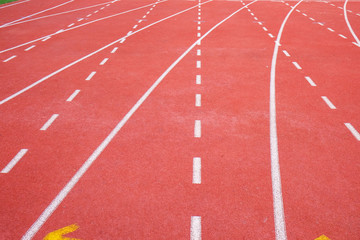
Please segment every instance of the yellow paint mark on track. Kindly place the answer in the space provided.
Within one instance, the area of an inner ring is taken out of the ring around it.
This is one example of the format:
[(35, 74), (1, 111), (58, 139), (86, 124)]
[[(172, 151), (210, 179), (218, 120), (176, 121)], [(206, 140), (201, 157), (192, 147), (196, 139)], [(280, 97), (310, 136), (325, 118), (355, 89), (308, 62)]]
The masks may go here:
[(331, 239), (325, 236), (326, 235), (321, 235), (321, 236), (315, 239), (316, 240), (329, 240)]
[(45, 238), (42, 240), (82, 240), (80, 239), (75, 238), (71, 238), (63, 237), (63, 235), (64, 235), (75, 231), (80, 227), (75, 224), (73, 224), (68, 226), (54, 231), (47, 234)]

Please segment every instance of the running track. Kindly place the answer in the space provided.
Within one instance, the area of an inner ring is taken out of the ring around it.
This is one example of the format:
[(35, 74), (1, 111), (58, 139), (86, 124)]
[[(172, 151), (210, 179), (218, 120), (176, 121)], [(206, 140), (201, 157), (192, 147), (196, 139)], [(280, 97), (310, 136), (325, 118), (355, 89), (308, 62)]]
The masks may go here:
[(355, 1), (300, 1), (152, 0), (20, 1), (0, 6), (0, 111), (1, 117), (0, 172), (0, 239), (58, 239), (48, 233), (63, 228), (63, 236), (83, 239), (291, 239), (357, 239), (360, 234), (360, 109), (360, 3)]

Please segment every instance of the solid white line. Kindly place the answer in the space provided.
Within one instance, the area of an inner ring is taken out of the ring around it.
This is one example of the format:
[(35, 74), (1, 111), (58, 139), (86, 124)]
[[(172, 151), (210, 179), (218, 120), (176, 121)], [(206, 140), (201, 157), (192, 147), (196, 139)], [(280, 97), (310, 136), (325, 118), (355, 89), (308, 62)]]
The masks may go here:
[(345, 125), (348, 129), (359, 142), (360, 140), (360, 135), (358, 131), (353, 127), (351, 123), (345, 123)]
[(49, 120), (42, 126), (40, 130), (43, 131), (47, 130), (50, 126), (56, 119), (59, 115), (60, 114), (53, 114)]
[(290, 54), (285, 50), (283, 50), (283, 53), (286, 55), (284, 56), (290, 57)]
[(91, 72), (85, 80), (91, 80), (92, 78), (96, 73), (96, 71), (92, 71), (94, 72)]
[(67, 26), (67, 27), (71, 27), (75, 24), (73, 23), (72, 23)]
[(104, 58), (100, 64), (98, 65), (104, 65), (108, 60), (108, 58)]
[(330, 100), (325, 96), (321, 96), (322, 100), (323, 99), (330, 109), (336, 109), (336, 108)]
[(360, 43), (352, 42), (355, 46), (360, 47)]
[(197, 51), (197, 56), (201, 56), (201, 50), (199, 48)]
[(192, 183), (195, 184), (201, 184), (201, 158), (197, 157), (194, 157), (193, 160), (193, 176)]
[[(168, 68), (154, 83), (145, 93), (131, 109), (97, 148), (85, 162), (66, 185), (58, 194), (53, 200), (50, 204), (42, 213), (38, 218), (22, 237), (21, 240), (31, 240), (57, 208), (75, 186), (77, 183), (112, 140), (137, 110), (149, 96), (154, 90), (163, 80), (172, 69), (196, 46), (197, 40), (174, 62)], [(245, 7), (239, 9), (229, 16), (218, 23), (202, 36), (202, 40), (204, 38), (217, 28), (219, 26)], [(253, 4), (256, 0), (247, 5)], [(210, 1), (208, 1), (201, 4), (205, 4)]]
[(302, 69), (300, 65), (296, 62), (292, 62), (295, 67), (299, 70), (301, 70)]
[(199, 85), (201, 84), (201, 75), (196, 75), (196, 84)]
[(75, 0), (71, 0), (67, 2), (66, 2), (50, 8), (43, 10), (27, 16), (21, 18), (4, 24), (0, 26), (0, 28), (4, 28), (2, 27), (9, 25), (13, 23), (18, 22), (24, 19), (40, 14), (45, 12), (59, 7), (67, 4), (74, 1)]
[(305, 76), (305, 78), (311, 86), (316, 86), (316, 85), (313, 81), (309, 76)]
[(72, 93), (70, 97), (65, 101), (70, 102), (78, 95), (78, 93), (81, 91), (79, 90), (75, 90), (74, 93)]
[(349, 21), (348, 18), (346, 9), (347, 7), (348, 0), (345, 0), (344, 7), (344, 15), (346, 23), (350, 31), (356, 42), (359, 47), (360, 47), (360, 41), (359, 39), (353, 30)]
[(9, 173), (14, 166), (19, 162), (21, 158), (25, 155), (28, 150), (29, 149), (21, 149), (16, 155), (8, 164), (1, 172), (2, 173)]
[(55, 34), (61, 33), (65, 30), (63, 29), (59, 29), (61, 30), (58, 30)]
[(30, 1), (31, 0), (27, 0), (20, 2), (20, 1), (13, 4), (6, 5), (1, 7), (0, 8), (1, 9), (9, 7), (23, 3)]
[(145, 20), (146, 16), (146, 15), (144, 15), (143, 17)]
[(35, 47), (37, 45), (33, 45), (25, 49), (25, 51), (28, 51)]
[(195, 120), (194, 131), (194, 137), (196, 138), (200, 138), (201, 136), (201, 120)]
[(334, 32), (334, 30), (328, 27), (327, 29), (332, 32)]
[(274, 211), (275, 233), (276, 240), (287, 240), (286, 229), (283, 202), (281, 182), (280, 166), (279, 162), (278, 141), (277, 133), (276, 112), (276, 90), (275, 86), (276, 70), (276, 65), (280, 41), (286, 23), (291, 14), (295, 9), (303, 0), (300, 0), (289, 12), (286, 16), (280, 27), (275, 44), (274, 49), (272, 60), (270, 78), (270, 138), (271, 160), (271, 172), (272, 182), (273, 204)]
[(272, 38), (274, 38), (274, 36), (270, 33), (267, 34)]
[(115, 53), (117, 51), (118, 47), (115, 47), (111, 52), (111, 53)]
[(15, 58), (16, 57), (18, 56), (14, 55), (4, 60), (3, 61), (3, 62), (7, 62)]
[(201, 68), (201, 61), (198, 60), (196, 63), (196, 68)]
[(195, 97), (195, 106), (197, 107), (201, 107), (201, 94), (196, 94)]
[(347, 39), (347, 37), (341, 34), (338, 34), (339, 36), (345, 39)]
[(191, 221), (190, 236), (190, 240), (201, 240), (201, 217), (199, 216), (191, 216)]

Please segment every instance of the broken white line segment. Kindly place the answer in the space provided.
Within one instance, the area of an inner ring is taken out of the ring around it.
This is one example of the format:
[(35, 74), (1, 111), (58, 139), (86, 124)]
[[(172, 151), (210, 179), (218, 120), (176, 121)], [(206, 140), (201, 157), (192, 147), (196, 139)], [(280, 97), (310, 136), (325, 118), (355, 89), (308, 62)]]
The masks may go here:
[(11, 169), (15, 166), (26, 153), (29, 150), (27, 149), (21, 149), (16, 155), (8, 164), (1, 172), (2, 173), (9, 173)]
[(201, 83), (201, 75), (196, 75), (196, 84), (200, 85)]
[(195, 97), (195, 106), (197, 107), (201, 107), (201, 94), (196, 94)]
[(195, 120), (194, 133), (194, 137), (196, 138), (200, 138), (201, 136), (201, 121), (199, 120)]
[(301, 70), (302, 69), (300, 65), (296, 62), (292, 62), (295, 67), (299, 70)]
[(190, 240), (201, 240), (201, 217), (199, 216), (192, 216), (191, 219), (190, 237)]
[(284, 56), (290, 57), (290, 54), (285, 50), (283, 50), (283, 53), (286, 55)]
[(199, 68), (201, 68), (201, 61), (198, 60), (196, 63), (196, 67)]
[(79, 90), (75, 90), (73, 94), (72, 92), (72, 95), (65, 101), (70, 102), (78, 95), (78, 93), (81, 91)]
[(109, 58), (104, 58), (100, 64), (98, 65), (103, 65), (107, 62)]
[(193, 160), (193, 176), (192, 183), (195, 184), (201, 184), (201, 158), (199, 157), (194, 157)]
[(310, 77), (306, 76), (305, 75), (305, 79), (308, 81), (311, 86), (316, 86), (316, 85)]
[(59, 115), (60, 114), (53, 114), (49, 120), (42, 126), (40, 130), (43, 131), (47, 130), (50, 126), (56, 119)]
[(360, 141), (360, 135), (358, 131), (353, 127), (351, 123), (345, 123), (345, 125), (357, 140)]
[(15, 55), (12, 56), (2, 62), (7, 62), (15, 58), (17, 56)]
[(92, 71), (94, 72), (91, 72), (87, 78), (84, 80), (91, 80), (92, 78), (96, 73), (96, 71)]
[(31, 46), (24, 50), (27, 51), (28, 51), (35, 47), (37, 45), (33, 45)]
[(336, 109), (336, 108), (330, 100), (325, 96), (321, 96), (322, 100), (323, 99), (330, 109)]

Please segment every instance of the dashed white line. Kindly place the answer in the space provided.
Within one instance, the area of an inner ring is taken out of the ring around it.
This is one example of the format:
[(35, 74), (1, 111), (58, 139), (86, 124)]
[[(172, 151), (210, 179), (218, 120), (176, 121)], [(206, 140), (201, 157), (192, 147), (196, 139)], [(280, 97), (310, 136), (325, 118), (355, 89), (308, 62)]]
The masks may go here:
[(360, 135), (358, 131), (353, 127), (351, 123), (345, 123), (345, 125), (348, 129), (359, 142), (360, 140)]
[(138, 23), (141, 23), (142, 21), (143, 20), (139, 20)]
[(106, 7), (110, 6), (110, 4), (107, 4)]
[(94, 72), (91, 72), (87, 78), (84, 80), (91, 80), (92, 78), (96, 73), (96, 71), (92, 71)]
[(196, 75), (196, 84), (199, 85), (201, 84), (201, 75)]
[(270, 33), (267, 34), (272, 38), (274, 38), (274, 36)]
[(201, 107), (201, 94), (196, 94), (195, 97), (195, 106), (197, 107)]
[(258, 18), (256, 17), (254, 17), (254, 20), (258, 21)]
[(135, 25), (134, 24), (133, 29), (135, 29), (139, 26), (137, 25)]
[(347, 37), (341, 34), (338, 34), (339, 36), (345, 39), (347, 39)]
[(14, 166), (19, 162), (21, 158), (25, 155), (28, 150), (29, 149), (21, 149), (16, 155), (8, 164), (1, 172), (2, 173), (9, 173)]
[(25, 51), (28, 51), (34, 48), (35, 47), (37, 46), (35, 45), (33, 45), (25, 49)]
[(324, 26), (324, 24), (320, 22), (318, 22), (319, 25)]
[(201, 37), (201, 33), (197, 33), (197, 37)]
[(201, 50), (199, 48), (197, 51), (197, 56), (201, 56)]
[(98, 13), (100, 11), (97, 10), (95, 11), (94, 12), (94, 13)]
[(67, 26), (67, 27), (71, 27), (75, 24), (73, 23), (72, 23)]
[(56, 119), (59, 115), (60, 114), (53, 114), (47, 122), (42, 126), (40, 130), (43, 131), (47, 130)]
[(265, 31), (267, 31), (269, 30), (265, 27), (263, 27), (264, 32)]
[(111, 53), (115, 53), (117, 51), (118, 47), (115, 47), (111, 52)]
[(102, 10), (106, 7), (102, 7), (102, 8), (99, 9)]
[(302, 69), (300, 65), (296, 62), (292, 62), (295, 67), (299, 70), (301, 70)]
[(201, 184), (201, 158), (199, 157), (194, 157), (193, 160), (193, 176), (192, 183), (195, 184)]
[(201, 217), (199, 216), (191, 216), (191, 221), (190, 236), (190, 240), (201, 240)]
[(259, 25), (263, 25), (263, 23), (262, 22), (258, 22)]
[(127, 38), (122, 38), (120, 41), (120, 43), (124, 43), (126, 39)]
[(77, 20), (79, 22), (83, 20), (83, 18), (81, 18)]
[(198, 26), (197, 29), (199, 32), (201, 30), (201, 26)]
[(296, 11), (300, 13), (300, 10), (297, 9)]
[(308, 15), (306, 13), (302, 13), (303, 16), (307, 17)]
[(196, 63), (196, 68), (201, 68), (201, 61), (198, 60)]
[(315, 19), (310, 17), (308, 18), (312, 21), (315, 21)]
[(334, 30), (328, 27), (327, 29), (332, 32), (334, 32)]
[(56, 34), (60, 33), (64, 31), (65, 30), (61, 29), (56, 32), (54, 33)]
[(109, 58), (104, 58), (100, 63), (99, 65), (103, 65), (107, 62)]
[(311, 86), (315, 87), (316, 85), (312, 79), (308, 76), (305, 76), (305, 78)]
[(81, 90), (75, 90), (69, 97), (69, 98), (65, 101), (70, 102), (77, 96), (80, 91)]
[(149, 10), (146, 14), (148, 15), (150, 12)]
[(146, 15), (144, 15), (143, 18), (146, 18)]
[(51, 38), (52, 37), (47, 37), (43, 39), (42, 42), (44, 42)]
[(334, 4), (330, 4), (332, 6), (336, 6)]
[(288, 57), (290, 57), (290, 54), (285, 50), (283, 50), (284, 55)]
[(336, 109), (336, 108), (332, 102), (325, 96), (321, 96), (322, 100), (323, 99), (330, 109)]
[(249, 13), (253, 16), (254, 16), (254, 13)]
[(14, 55), (2, 61), (4, 62), (8, 62), (18, 56)]
[(339, 6), (338, 8), (340, 9), (344, 9), (343, 8)]
[(194, 137), (196, 138), (200, 138), (201, 136), (201, 120), (195, 120), (194, 131)]
[(85, 17), (91, 17), (92, 15), (93, 14), (89, 14)]
[(132, 31), (129, 31), (127, 34), (128, 37), (131, 33), (132, 35)]

